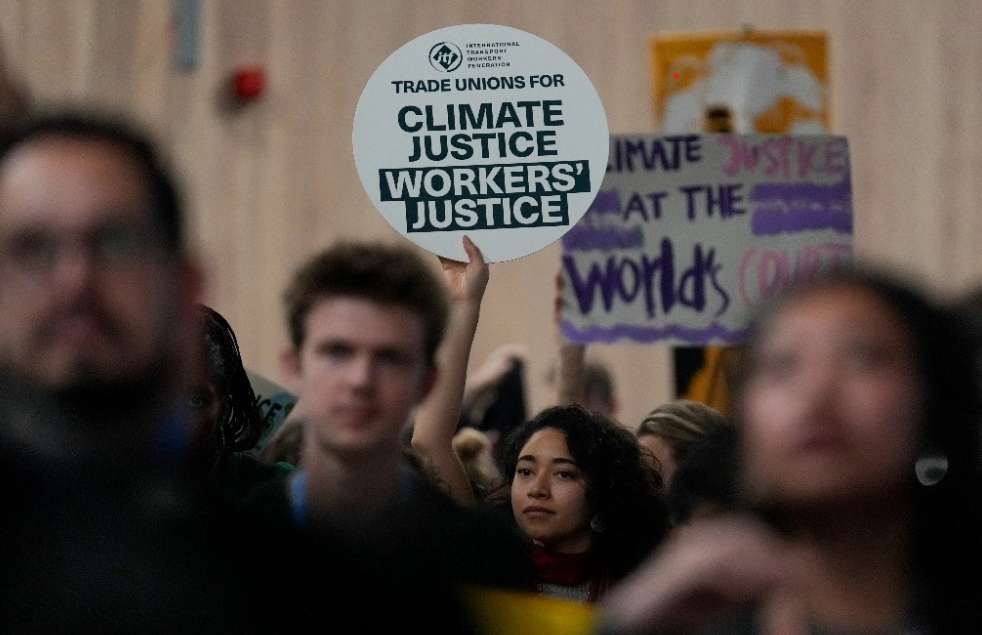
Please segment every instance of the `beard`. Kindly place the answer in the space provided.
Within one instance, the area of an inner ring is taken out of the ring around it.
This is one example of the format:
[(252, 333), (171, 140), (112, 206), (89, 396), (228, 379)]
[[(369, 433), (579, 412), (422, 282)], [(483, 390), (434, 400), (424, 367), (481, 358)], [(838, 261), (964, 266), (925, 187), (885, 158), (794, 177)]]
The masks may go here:
[(159, 354), (148, 364), (137, 372), (117, 375), (105, 375), (80, 366), (72, 381), (52, 390), (51, 395), (53, 402), (87, 427), (101, 428), (126, 425), (126, 421), (143, 420), (162, 407), (169, 386), (173, 383), (166, 368), (173, 366), (167, 360), (167, 355)]
[(0, 398), (0, 437), (5, 445), (21, 448), (21, 453), (64, 467), (93, 463), (123, 466), (143, 463), (154, 454), (161, 440), (161, 424), (176, 411), (177, 395), (175, 355), (162, 350), (150, 362), (136, 372), (114, 376), (88, 372), (79, 373), (72, 381), (56, 387), (44, 386), (10, 369), (0, 369), (0, 377), (7, 388)]

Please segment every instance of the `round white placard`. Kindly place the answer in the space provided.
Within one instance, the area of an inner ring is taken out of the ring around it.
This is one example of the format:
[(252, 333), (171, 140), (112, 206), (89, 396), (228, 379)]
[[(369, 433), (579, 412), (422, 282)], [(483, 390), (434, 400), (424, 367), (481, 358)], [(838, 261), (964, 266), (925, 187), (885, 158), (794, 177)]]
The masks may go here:
[(396, 230), (426, 250), (451, 259), (466, 260), (461, 238), (468, 234), (491, 263), (526, 256), (556, 241), (581, 218), (598, 192), (606, 170), (609, 147), (607, 120), (600, 97), (582, 69), (561, 50), (541, 38), (518, 29), (495, 25), (462, 25), (437, 30), (412, 40), (390, 55), (370, 77), (356, 108), (352, 138), (357, 171), (372, 202)]

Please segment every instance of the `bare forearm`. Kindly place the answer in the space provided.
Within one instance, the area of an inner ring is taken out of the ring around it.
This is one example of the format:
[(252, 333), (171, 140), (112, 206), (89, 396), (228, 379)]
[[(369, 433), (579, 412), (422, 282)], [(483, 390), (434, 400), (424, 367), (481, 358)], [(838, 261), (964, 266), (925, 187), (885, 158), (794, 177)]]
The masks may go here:
[(584, 389), (584, 367), (585, 345), (561, 341), (557, 378), (558, 386), (558, 393), (557, 397), (559, 405), (564, 405), (582, 402)]
[(456, 432), (461, 412), (468, 363), (471, 349), (478, 322), (480, 303), (466, 302), (452, 304), (447, 333), (439, 354), (440, 371), (437, 381), (428, 397), (418, 408), (414, 424), (413, 447), (427, 459), (439, 477), (449, 487), (452, 498), (463, 504), (473, 503), (473, 493), (465, 472), (453, 450), (452, 441)]

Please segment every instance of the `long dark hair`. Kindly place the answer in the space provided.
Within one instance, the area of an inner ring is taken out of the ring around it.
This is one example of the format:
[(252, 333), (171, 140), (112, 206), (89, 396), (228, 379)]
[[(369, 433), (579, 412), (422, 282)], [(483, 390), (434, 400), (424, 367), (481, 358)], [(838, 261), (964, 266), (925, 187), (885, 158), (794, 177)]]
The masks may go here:
[[(913, 550), (911, 555), (920, 608), (939, 632), (965, 632), (964, 619), (977, 619), (977, 610), (965, 593), (978, 595), (977, 585), (969, 581), (977, 575), (979, 530), (978, 491), (980, 396), (977, 389), (974, 359), (965, 326), (951, 313), (910, 285), (884, 272), (854, 268), (839, 268), (797, 285), (764, 308), (751, 328), (736, 382), (738, 396), (755, 372), (757, 351), (771, 324), (784, 309), (805, 297), (830, 289), (847, 287), (869, 292), (887, 306), (906, 328), (914, 349), (916, 370), (924, 392), (923, 416), (919, 428), (920, 451), (943, 454), (949, 462), (944, 479), (932, 486), (919, 485), (912, 466), (909, 479), (914, 502), (912, 524)], [(738, 431), (743, 416), (737, 408)]]
[(258, 441), (263, 431), (263, 420), (255, 394), (243, 365), (237, 339), (229, 323), (216, 311), (204, 305), (199, 306), (202, 317), (206, 371), (208, 379), (214, 385), (217, 397), (222, 403), (221, 420), (215, 430), (217, 437), (217, 451), (220, 456), (252, 449)]
[(571, 455), (586, 477), (588, 508), (597, 520), (591, 546), (595, 555), (607, 568), (613, 581), (624, 577), (657, 545), (667, 530), (667, 517), (664, 506), (657, 493), (657, 478), (643, 460), (638, 442), (630, 432), (602, 415), (577, 405), (550, 407), (514, 431), (508, 438), (503, 455), (504, 474), (507, 482), (502, 488), (510, 488), (521, 450), (533, 434), (544, 428), (553, 428), (563, 432)]

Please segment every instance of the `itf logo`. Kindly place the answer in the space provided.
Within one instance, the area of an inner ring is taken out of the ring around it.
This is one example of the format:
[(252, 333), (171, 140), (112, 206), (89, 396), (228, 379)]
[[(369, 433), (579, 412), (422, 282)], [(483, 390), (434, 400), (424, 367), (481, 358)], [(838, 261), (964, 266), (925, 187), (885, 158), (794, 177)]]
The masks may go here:
[(451, 72), (457, 69), (460, 65), (462, 61), (462, 54), (459, 48), (454, 44), (450, 42), (439, 42), (430, 49), (429, 56), (429, 62), (436, 70), (444, 72)]

